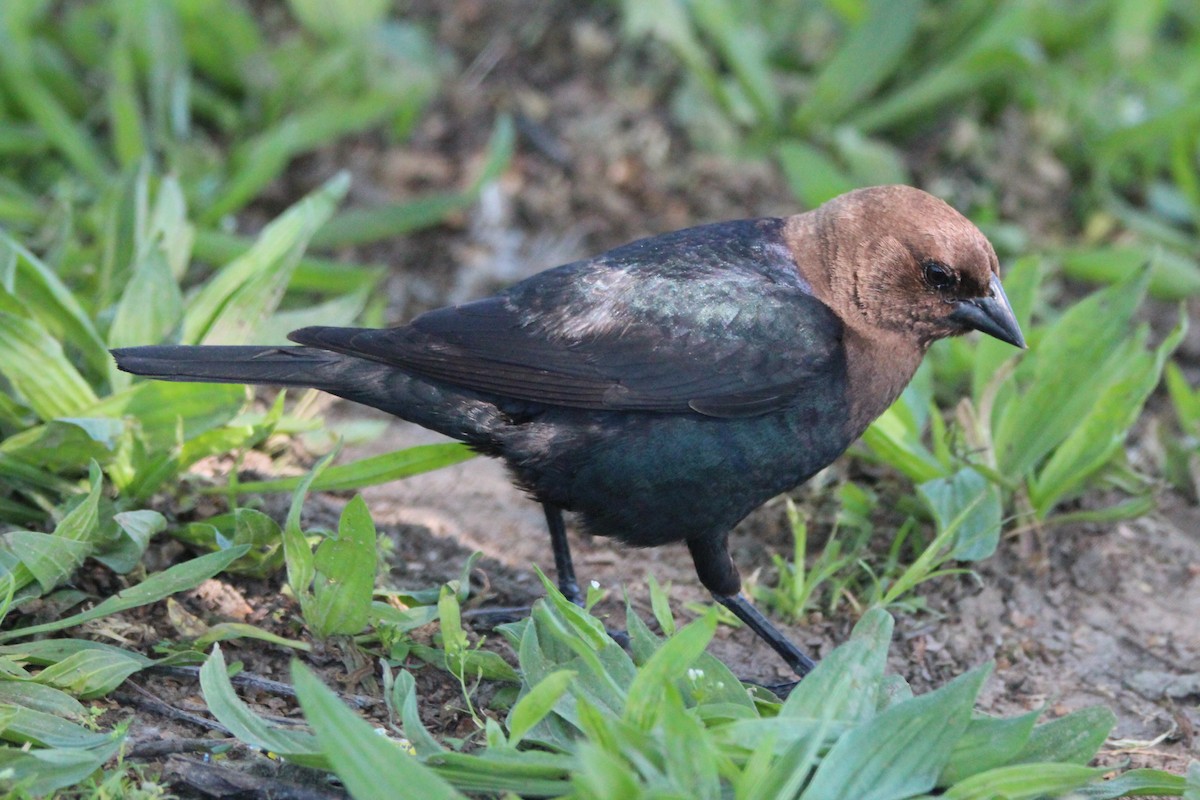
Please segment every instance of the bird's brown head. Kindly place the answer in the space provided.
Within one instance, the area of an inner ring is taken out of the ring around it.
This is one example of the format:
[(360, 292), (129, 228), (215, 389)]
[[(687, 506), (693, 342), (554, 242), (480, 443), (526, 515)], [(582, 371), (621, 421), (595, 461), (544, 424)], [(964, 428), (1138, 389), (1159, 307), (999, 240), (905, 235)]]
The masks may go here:
[(813, 286), (814, 292), (850, 326), (868, 332), (899, 336), (923, 349), (934, 340), (976, 329), (1021, 348), (1025, 341), (1000, 283), (998, 259), (992, 246), (976, 226), (942, 200), (915, 188), (897, 185), (860, 189), (837, 197), (812, 212), (793, 218), (788, 234), (802, 274)]

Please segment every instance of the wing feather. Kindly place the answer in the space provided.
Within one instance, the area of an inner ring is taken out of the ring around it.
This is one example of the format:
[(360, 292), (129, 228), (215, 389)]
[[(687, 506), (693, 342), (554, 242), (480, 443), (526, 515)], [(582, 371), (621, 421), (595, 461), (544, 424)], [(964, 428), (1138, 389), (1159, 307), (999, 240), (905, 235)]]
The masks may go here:
[[(754, 258), (711, 260), (702, 252), (689, 252), (685, 236), (682, 247), (638, 250), (635, 244), (597, 258), (543, 272), (494, 297), (428, 312), (402, 327), (384, 330), (313, 327), (294, 332), (289, 338), (298, 343), (386, 363), (430, 379), (509, 398), (577, 408), (702, 414), (712, 416), (754, 416), (780, 408), (827, 375), (830, 361), (840, 357), (842, 325), (835, 315), (777, 263), (764, 263), (760, 247)], [(685, 266), (673, 262), (680, 254), (693, 256)]]

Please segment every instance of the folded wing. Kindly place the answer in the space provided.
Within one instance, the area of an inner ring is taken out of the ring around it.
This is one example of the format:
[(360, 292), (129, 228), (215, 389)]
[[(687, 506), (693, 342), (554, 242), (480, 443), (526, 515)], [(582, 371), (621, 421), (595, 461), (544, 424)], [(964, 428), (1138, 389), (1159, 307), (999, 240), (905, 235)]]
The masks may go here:
[(298, 330), (289, 337), (298, 343), (386, 363), (420, 376), (503, 397), (574, 408), (701, 414), (722, 417), (756, 416), (790, 404), (799, 393), (817, 389), (841, 354), (841, 322), (798, 281), (779, 280), (779, 270), (762, 271), (753, 264), (665, 265), (625, 258), (616, 262), (601, 257), (541, 273), (494, 297), (426, 313), (403, 327), (383, 330), (317, 327)]

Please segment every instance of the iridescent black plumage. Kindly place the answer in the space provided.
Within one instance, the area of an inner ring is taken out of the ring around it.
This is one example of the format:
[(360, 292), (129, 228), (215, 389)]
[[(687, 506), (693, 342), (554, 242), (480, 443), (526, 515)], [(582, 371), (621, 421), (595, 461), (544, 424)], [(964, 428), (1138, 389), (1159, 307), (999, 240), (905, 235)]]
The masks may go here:
[[(589, 531), (645, 547), (686, 540), (703, 583), (802, 673), (812, 664), (741, 598), (739, 576), (725, 546), (729, 530), (757, 505), (805, 480), (839, 455), (909, 380), (931, 339), (981, 327), (1019, 344), (1020, 335), (995, 276), (995, 254), (977, 229), (942, 202), (905, 186), (852, 192), (807, 215), (706, 225), (635, 242), (593, 258), (542, 272), (491, 298), (429, 312), (400, 328), (382, 330), (312, 327), (291, 334), (298, 347), (143, 347), (114, 350), (120, 369), (167, 380), (215, 381), (315, 387), (431, 428), (505, 461), (518, 484), (546, 506), (559, 567), (569, 567), (565, 540), (555, 522), (560, 508), (576, 512)], [(875, 218), (899, 199), (911, 204), (905, 238), (894, 235)], [(930, 286), (920, 275), (931, 257), (947, 269), (947, 286)]]

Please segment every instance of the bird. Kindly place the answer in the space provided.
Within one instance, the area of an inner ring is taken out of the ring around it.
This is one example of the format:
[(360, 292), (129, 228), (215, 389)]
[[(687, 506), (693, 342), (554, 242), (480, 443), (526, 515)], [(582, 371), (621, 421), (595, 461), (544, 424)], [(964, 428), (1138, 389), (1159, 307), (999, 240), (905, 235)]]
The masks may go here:
[(429, 311), (396, 328), (305, 327), (288, 334), (294, 346), (137, 346), (111, 350), (120, 370), (157, 379), (311, 387), (375, 408), (464, 442), (479, 453), (504, 460), (514, 484), (544, 507), (560, 589), (567, 598), (581, 601), (562, 512), (572, 512), (584, 530), (642, 548), (684, 542), (703, 586), (770, 646), (800, 678), (814, 668), (815, 661), (785, 636), (746, 597), (728, 546), (729, 533), (752, 509), (807, 480), (841, 455), (902, 392), (933, 341), (976, 330), (1023, 349), (1024, 337), (1000, 281), (998, 257), (989, 241), (973, 223), (941, 199), (911, 186), (891, 185), (852, 190), (799, 215), (715, 222), (638, 240), (589, 258), (542, 271), (487, 298)]

